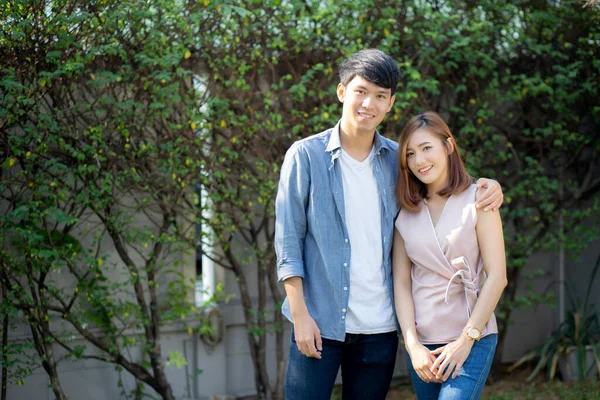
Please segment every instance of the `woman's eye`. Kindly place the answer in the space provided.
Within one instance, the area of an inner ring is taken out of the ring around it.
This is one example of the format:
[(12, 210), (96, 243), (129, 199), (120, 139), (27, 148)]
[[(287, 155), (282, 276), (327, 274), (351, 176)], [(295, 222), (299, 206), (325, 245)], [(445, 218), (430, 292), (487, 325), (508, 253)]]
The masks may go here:
[(409, 157), (415, 154), (411, 152), (409, 154), (408, 152), (406, 156)]

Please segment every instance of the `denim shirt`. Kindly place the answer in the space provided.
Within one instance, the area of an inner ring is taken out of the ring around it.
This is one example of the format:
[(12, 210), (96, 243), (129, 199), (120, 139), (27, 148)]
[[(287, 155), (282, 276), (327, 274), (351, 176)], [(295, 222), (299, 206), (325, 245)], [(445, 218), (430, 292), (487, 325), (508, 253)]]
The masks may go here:
[[(277, 256), (277, 272), (279, 281), (296, 276), (303, 278), (303, 291), (308, 311), (318, 326), (322, 337), (344, 342), (346, 332), (344, 311), (348, 308), (350, 285), (350, 273), (349, 269), (351, 250), (345, 217), (344, 196), (339, 158), (342, 153), (338, 122), (336, 126), (321, 133), (296, 142), (290, 148), (286, 154), (281, 171), (276, 202), (275, 248)], [(398, 168), (397, 143), (383, 137), (376, 132), (374, 138), (375, 157), (373, 163), (373, 170), (379, 190), (380, 200), (383, 255), (382, 265), (385, 270), (385, 282), (393, 306), (394, 302), (391, 261), (394, 221), (399, 209), (395, 199), (395, 186)], [(292, 322), (289, 302), (286, 297), (282, 307), (283, 314)]]

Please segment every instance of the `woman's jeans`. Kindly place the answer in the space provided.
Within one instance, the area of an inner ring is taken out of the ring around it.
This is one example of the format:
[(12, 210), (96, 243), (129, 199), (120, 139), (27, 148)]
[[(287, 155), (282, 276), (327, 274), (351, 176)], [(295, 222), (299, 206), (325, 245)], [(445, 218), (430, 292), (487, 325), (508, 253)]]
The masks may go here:
[[(491, 367), (498, 339), (497, 334), (492, 334), (482, 338), (474, 343), (470, 353), (458, 374), (456, 378), (449, 377), (444, 383), (427, 383), (421, 380), (414, 369), (410, 358), (407, 352), (408, 364), (414, 389), (418, 400), (464, 400), (479, 399)], [(433, 350), (444, 345), (425, 345), (428, 349)]]
[(384, 400), (389, 388), (394, 369), (398, 344), (398, 336), (396, 331), (382, 334), (346, 334), (344, 342), (322, 338), (322, 359), (308, 358), (298, 350), (292, 329), (289, 357), (285, 383), (285, 400), (329, 400), (331, 396), (340, 365), (342, 369), (342, 399), (347, 400), (380, 400)]

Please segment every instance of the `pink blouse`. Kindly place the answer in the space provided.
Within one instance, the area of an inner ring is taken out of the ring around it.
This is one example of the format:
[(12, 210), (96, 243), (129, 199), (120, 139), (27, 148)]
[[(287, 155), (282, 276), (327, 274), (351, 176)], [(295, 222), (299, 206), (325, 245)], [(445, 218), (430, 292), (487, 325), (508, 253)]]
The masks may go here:
[[(421, 344), (444, 344), (457, 339), (461, 334), (477, 301), (479, 292), (485, 280), (483, 265), (476, 234), (477, 212), (475, 205), (476, 184), (463, 192), (449, 197), (436, 226), (434, 226), (428, 209), (425, 203), (421, 203), (421, 211), (413, 212), (402, 209), (394, 224), (404, 240), (407, 253), (411, 261), (412, 295), (414, 300), (416, 329)], [(493, 313), (482, 332), (483, 336), (498, 332), (495, 317)]]

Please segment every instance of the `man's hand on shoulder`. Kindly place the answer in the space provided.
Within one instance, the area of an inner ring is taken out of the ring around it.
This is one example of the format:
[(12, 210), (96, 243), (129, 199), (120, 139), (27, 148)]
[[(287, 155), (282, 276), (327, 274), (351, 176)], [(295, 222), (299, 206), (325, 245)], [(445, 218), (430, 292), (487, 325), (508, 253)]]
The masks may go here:
[(503, 202), (503, 197), (504, 197), (502, 189), (500, 185), (497, 181), (491, 179), (485, 178), (481, 178), (477, 180), (477, 188), (485, 190), (481, 193), (479, 189), (476, 196), (476, 208), (482, 208), (486, 211), (490, 210), (495, 211), (499, 209)]

